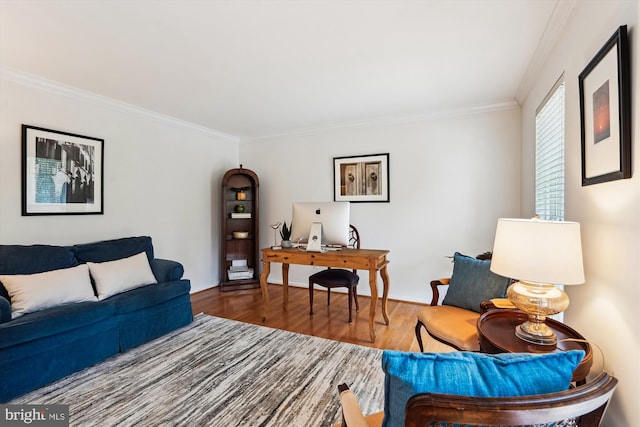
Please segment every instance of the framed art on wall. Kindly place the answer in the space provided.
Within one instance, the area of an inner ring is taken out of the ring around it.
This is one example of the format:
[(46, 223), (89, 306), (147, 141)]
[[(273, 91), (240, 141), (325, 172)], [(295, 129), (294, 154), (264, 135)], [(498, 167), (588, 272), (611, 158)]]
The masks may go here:
[(104, 140), (96, 138), (31, 126), (22, 125), (22, 216), (32, 215), (93, 214), (103, 214), (103, 166)]
[(365, 202), (389, 202), (389, 153), (344, 157), (334, 158), (334, 201)]
[(626, 26), (621, 26), (579, 75), (579, 84), (581, 128), (582, 180), (583, 186), (631, 177), (631, 119), (630, 64)]

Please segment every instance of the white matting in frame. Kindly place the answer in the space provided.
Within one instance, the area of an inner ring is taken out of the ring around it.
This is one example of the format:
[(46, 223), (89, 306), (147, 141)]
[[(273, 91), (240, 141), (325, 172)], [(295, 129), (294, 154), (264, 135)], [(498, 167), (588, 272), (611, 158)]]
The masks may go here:
[(22, 147), (23, 153), (22, 176), (22, 215), (103, 214), (103, 170), (104, 140), (96, 138), (31, 126), (22, 125)]
[(389, 153), (382, 154), (341, 157), (334, 158), (334, 201), (363, 202), (390, 202), (389, 187)]
[(631, 177), (631, 130), (630, 65), (626, 26), (621, 26), (607, 42), (585, 68), (579, 76), (581, 127), (582, 177), (583, 186)]

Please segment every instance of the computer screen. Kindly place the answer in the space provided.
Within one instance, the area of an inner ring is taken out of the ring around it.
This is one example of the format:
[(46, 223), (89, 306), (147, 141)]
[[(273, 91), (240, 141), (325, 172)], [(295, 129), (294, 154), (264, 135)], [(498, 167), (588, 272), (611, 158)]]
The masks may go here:
[(321, 243), (324, 245), (338, 245), (347, 246), (349, 242), (350, 202), (294, 202), (292, 210), (292, 233), (291, 240), (293, 244), (300, 243), (306, 243), (311, 229), (312, 223), (317, 222), (322, 223), (322, 228)]

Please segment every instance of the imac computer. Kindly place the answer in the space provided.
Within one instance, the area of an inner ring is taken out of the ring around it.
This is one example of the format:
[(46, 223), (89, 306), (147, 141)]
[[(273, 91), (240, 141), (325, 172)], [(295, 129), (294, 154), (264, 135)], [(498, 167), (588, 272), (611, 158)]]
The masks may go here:
[(292, 233), (291, 240), (293, 244), (306, 245), (307, 250), (314, 251), (320, 251), (322, 247), (330, 247), (347, 246), (349, 242), (350, 214), (350, 202), (297, 202), (293, 204), (292, 213)]

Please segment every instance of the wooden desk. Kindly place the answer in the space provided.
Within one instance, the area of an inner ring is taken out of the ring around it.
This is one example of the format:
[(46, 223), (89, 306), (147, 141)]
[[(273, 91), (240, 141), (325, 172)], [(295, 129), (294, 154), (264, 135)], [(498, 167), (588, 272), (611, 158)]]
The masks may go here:
[(262, 259), (263, 265), (260, 282), (264, 304), (263, 315), (264, 322), (270, 314), (270, 302), (267, 285), (267, 281), (270, 271), (270, 262), (282, 263), (283, 293), (283, 308), (286, 312), (288, 305), (288, 273), (290, 264), (331, 267), (348, 269), (367, 270), (369, 274), (369, 284), (371, 291), (371, 301), (369, 317), (370, 335), (371, 341), (375, 342), (376, 337), (374, 325), (374, 320), (378, 297), (377, 272), (379, 272), (383, 282), (382, 311), (386, 326), (390, 324), (387, 311), (387, 304), (389, 288), (389, 276), (387, 270), (387, 258), (388, 250), (355, 249), (347, 248), (337, 251), (319, 252), (308, 252), (296, 248), (278, 249), (264, 248), (262, 252)]
[[(515, 334), (515, 327), (529, 318), (523, 311), (498, 309), (487, 312), (481, 315), (477, 322), (480, 348), (480, 352), (492, 354), (507, 352), (514, 353), (518, 352), (539, 353), (548, 353), (554, 351), (585, 350), (585, 356), (574, 372), (572, 380), (580, 384), (585, 383), (593, 361), (593, 355), (591, 347), (579, 333), (565, 324), (550, 318), (546, 318), (546, 324), (557, 334), (558, 342), (556, 346), (532, 344), (518, 338)], [(562, 341), (567, 339), (576, 341)]]

